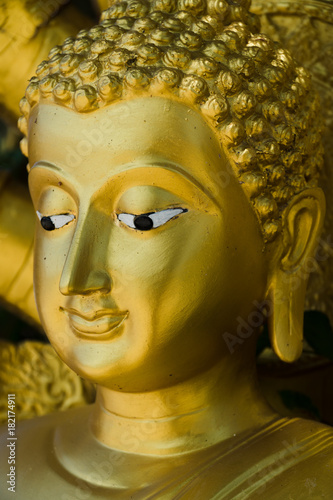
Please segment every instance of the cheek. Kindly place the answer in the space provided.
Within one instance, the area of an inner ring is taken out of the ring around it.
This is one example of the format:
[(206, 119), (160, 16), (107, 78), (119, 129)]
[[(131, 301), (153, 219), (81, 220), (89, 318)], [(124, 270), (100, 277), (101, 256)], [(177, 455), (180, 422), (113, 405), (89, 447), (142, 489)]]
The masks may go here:
[(48, 308), (50, 312), (56, 307), (59, 308), (59, 285), (62, 272), (66, 259), (71, 239), (71, 235), (61, 235), (50, 232), (46, 233), (43, 229), (38, 227), (36, 231), (35, 240), (34, 267), (34, 283), (35, 289), (39, 291), (36, 295), (38, 308)]
[(73, 338), (68, 329), (65, 316), (60, 310), (60, 306), (63, 305), (63, 297), (60, 292), (59, 285), (71, 238), (63, 232), (63, 235), (52, 233), (45, 233), (41, 228), (37, 228), (35, 238), (34, 273), (34, 285), (36, 292), (36, 297), (37, 309), (43, 326), (48, 338), (58, 354), (66, 364), (75, 370), (75, 362), (73, 356)]
[(188, 322), (194, 323), (196, 328), (201, 327), (213, 313), (218, 305), (217, 293), (222, 279), (222, 264), (220, 260), (220, 251), (221, 241), (223, 237), (219, 220), (208, 216), (202, 218), (174, 232), (172, 237), (163, 248), (165, 252), (161, 254), (157, 262), (151, 259), (149, 261), (154, 287), (150, 289), (151, 293), (150, 305), (155, 317), (155, 325), (158, 330), (183, 330), (189, 326)]
[(162, 280), (172, 258), (174, 250), (170, 244), (170, 241), (161, 234), (152, 236), (148, 239), (142, 239), (136, 235), (130, 234), (128, 230), (124, 230), (122, 235), (120, 232), (109, 253), (109, 271), (114, 284), (113, 293), (118, 293), (122, 288), (122, 292), (130, 294), (132, 288), (149, 289), (157, 285), (158, 281)]
[(229, 226), (222, 220), (222, 216), (202, 218), (187, 231), (182, 233), (176, 254), (174, 254), (168, 270), (166, 283), (162, 284), (158, 298), (159, 302), (159, 317), (161, 322), (166, 320), (171, 329), (175, 324), (182, 325), (184, 329), (189, 327), (190, 321), (192, 331), (207, 328), (221, 329), (221, 327), (232, 328), (237, 317), (244, 314), (250, 308), (253, 301), (260, 300), (265, 290), (266, 279), (263, 263), (262, 245), (254, 245), (251, 249), (245, 236), (249, 228)]
[(199, 270), (209, 263), (208, 255), (212, 253), (209, 247), (213, 246), (216, 256), (219, 236), (216, 232), (216, 218), (211, 216), (194, 214), (190, 216), (186, 214), (168, 224), (164, 228), (145, 234), (141, 234), (119, 228), (113, 233), (114, 242), (111, 246), (110, 257), (110, 272), (114, 279), (114, 293), (121, 291), (130, 295), (132, 289), (139, 289), (146, 292), (154, 302), (167, 288), (176, 286), (182, 288), (186, 287), (189, 279), (194, 275), (201, 273), (204, 281), (204, 270)]

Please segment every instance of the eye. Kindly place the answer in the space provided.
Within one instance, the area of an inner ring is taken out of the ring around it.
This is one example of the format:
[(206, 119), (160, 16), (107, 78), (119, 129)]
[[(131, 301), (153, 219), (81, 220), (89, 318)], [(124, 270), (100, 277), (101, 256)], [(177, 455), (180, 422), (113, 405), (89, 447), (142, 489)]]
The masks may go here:
[(187, 209), (179, 208), (173, 208), (157, 212), (138, 215), (134, 215), (125, 213), (118, 214), (118, 220), (122, 222), (128, 226), (128, 227), (142, 231), (146, 231), (157, 228), (161, 226), (173, 218), (179, 215), (188, 211)]
[(44, 216), (38, 211), (37, 210), (37, 215), (40, 221), (42, 227), (47, 231), (52, 231), (56, 229), (58, 229), (68, 224), (74, 220), (75, 216), (71, 214), (63, 214), (48, 216)]

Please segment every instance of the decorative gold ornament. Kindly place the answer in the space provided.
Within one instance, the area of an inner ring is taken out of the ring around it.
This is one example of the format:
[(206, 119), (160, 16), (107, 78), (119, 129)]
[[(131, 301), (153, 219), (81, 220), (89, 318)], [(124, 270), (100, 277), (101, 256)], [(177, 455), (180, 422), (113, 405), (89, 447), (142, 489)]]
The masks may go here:
[(0, 341), (0, 358), (1, 362), (0, 379), (0, 423), (6, 425), (8, 418), (8, 394), (15, 393), (16, 398), (16, 417), (18, 421), (43, 415), (56, 411), (62, 411), (93, 402), (93, 390), (65, 365), (56, 354), (52, 346), (35, 342), (25, 342), (17, 346), (4, 341)]

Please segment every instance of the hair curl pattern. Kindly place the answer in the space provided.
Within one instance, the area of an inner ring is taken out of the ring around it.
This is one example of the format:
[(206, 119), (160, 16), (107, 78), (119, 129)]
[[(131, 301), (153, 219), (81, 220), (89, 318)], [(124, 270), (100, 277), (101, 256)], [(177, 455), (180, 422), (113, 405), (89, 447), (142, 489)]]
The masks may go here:
[[(38, 65), (36, 76), (31, 79), (20, 107), (23, 116), (19, 120), (19, 128), (26, 137), (30, 110), (43, 98), (84, 113), (90, 112), (122, 98), (138, 95), (170, 95), (199, 110), (213, 126), (233, 161), (235, 173), (256, 211), (266, 241), (272, 241), (279, 232), (281, 213), (293, 196), (307, 187), (315, 186), (322, 166), (321, 125), (319, 121), (318, 100), (311, 88), (310, 77), (304, 68), (298, 66), (288, 52), (259, 32), (257, 18), (248, 12), (250, 0), (131, 0), (116, 2), (102, 14), (100, 24), (87, 31), (81, 30), (76, 38), (67, 38), (63, 44), (52, 49), (47, 60)], [(27, 137), (21, 141), (23, 153), (27, 154)]]

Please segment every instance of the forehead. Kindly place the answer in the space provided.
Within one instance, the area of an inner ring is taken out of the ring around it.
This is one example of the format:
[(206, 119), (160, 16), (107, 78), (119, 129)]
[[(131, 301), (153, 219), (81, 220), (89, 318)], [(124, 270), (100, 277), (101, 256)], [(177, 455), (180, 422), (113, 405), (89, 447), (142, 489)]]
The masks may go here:
[(175, 164), (195, 179), (216, 197), (216, 180), (221, 170), (227, 169), (229, 163), (220, 145), (216, 134), (199, 113), (185, 105), (167, 98), (147, 97), (117, 103), (88, 114), (81, 113), (50, 103), (42, 102), (32, 112), (29, 123), (29, 160), (31, 168), (36, 162), (46, 161), (54, 164), (71, 177), (87, 182), (96, 182), (105, 180), (112, 175), (121, 173), (124, 169), (135, 166), (156, 165), (160, 167), (165, 163)]

